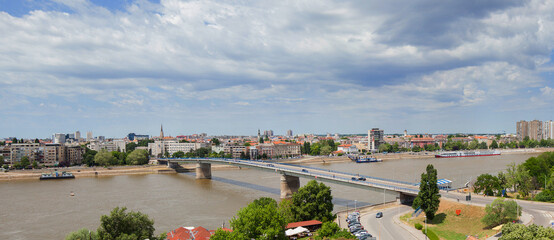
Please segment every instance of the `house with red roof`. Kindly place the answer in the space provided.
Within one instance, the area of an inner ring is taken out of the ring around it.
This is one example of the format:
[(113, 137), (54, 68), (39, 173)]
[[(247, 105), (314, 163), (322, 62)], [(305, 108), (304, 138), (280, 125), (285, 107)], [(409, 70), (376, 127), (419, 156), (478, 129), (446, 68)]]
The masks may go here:
[[(181, 227), (167, 233), (167, 239), (170, 240), (209, 240), (211, 236), (215, 233), (215, 230), (208, 230), (202, 227)], [(227, 228), (221, 228), (225, 231), (232, 232), (232, 230)]]
[(308, 220), (310, 221), (305, 221), (289, 223), (285, 228), (286, 229), (293, 229), (299, 227), (303, 227), (313, 232), (318, 229), (321, 228), (322, 224), (322, 222), (317, 220)]

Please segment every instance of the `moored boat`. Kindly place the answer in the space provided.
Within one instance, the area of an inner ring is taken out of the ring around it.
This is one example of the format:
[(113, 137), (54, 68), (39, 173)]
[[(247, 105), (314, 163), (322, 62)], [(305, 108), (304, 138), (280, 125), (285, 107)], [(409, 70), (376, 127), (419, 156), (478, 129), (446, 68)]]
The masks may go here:
[(50, 173), (44, 173), (40, 176), (40, 180), (44, 180), (59, 179), (72, 179), (76, 177), (72, 174), (71, 173), (63, 172), (60, 174), (56, 171), (54, 174)]
[(356, 162), (357, 163), (363, 163), (376, 162), (380, 162), (383, 160), (372, 157), (362, 157), (358, 155), (348, 155), (348, 156), (351, 160)]
[(500, 152), (495, 150), (496, 151), (468, 151), (466, 152), (462, 151), (446, 152), (440, 153), (435, 155), (436, 158), (445, 158), (464, 157), (470, 157), (489, 156), (494, 156), (502, 154)]

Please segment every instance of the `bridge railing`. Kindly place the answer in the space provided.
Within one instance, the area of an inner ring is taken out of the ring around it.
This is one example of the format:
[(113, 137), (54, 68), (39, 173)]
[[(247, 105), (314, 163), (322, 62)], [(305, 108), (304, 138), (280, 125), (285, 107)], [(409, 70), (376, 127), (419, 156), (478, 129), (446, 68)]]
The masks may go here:
[[(331, 170), (299, 165), (284, 163), (280, 163), (265, 161), (256, 161), (237, 159), (213, 158), (164, 158), (161, 160), (207, 160), (225, 163), (239, 163), (245, 165), (256, 166), (268, 169), (272, 169), (293, 172), (304, 175), (315, 177), (323, 177), (329, 179), (351, 183), (355, 183), (359, 185), (364, 185), (381, 188), (384, 188), (396, 191), (403, 191), (416, 193), (420, 191), (409, 188), (373, 182), (368, 182), (334, 175), (333, 173), (355, 176), (360, 176), (372, 179), (392, 182), (409, 185), (413, 185), (415, 184), (406, 182), (376, 177), (361, 175), (356, 175), (352, 173)], [(322, 172), (315, 174), (311, 172), (307, 172), (294, 168), (289, 168), (278, 166), (280, 165), (298, 167), (322, 171)], [(268, 166), (268, 164), (276, 164), (278, 165)]]
[[(301, 167), (313, 169), (323, 171), (327, 171), (332, 172), (349, 175), (353, 175), (360, 176), (372, 179), (384, 181), (393, 182), (401, 184), (417, 186), (417, 183), (408, 182), (404, 181), (390, 179), (372, 176), (362, 175), (345, 172), (333, 170), (318, 168), (314, 167), (306, 166), (301, 165)], [(279, 163), (279, 164), (295, 166), (299, 166), (300, 165), (296, 165), (287, 163)]]

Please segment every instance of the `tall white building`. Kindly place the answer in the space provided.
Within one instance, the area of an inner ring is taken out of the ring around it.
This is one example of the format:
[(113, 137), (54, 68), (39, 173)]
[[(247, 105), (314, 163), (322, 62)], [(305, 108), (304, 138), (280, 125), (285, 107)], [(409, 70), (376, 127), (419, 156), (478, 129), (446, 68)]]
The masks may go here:
[(88, 133), (87, 131), (86, 140), (88, 141), (92, 141), (93, 140), (93, 136), (91, 131), (89, 131)]
[(380, 145), (384, 143), (385, 143), (384, 138), (384, 130), (380, 130), (379, 128), (374, 128), (368, 131), (368, 149), (373, 152), (379, 151), (378, 150)]
[(543, 138), (546, 139), (554, 139), (554, 121), (550, 120), (551, 121), (547, 121), (543, 122)]
[(66, 136), (66, 134), (60, 133), (56, 133), (55, 135), (54, 133), (53, 139), (53, 143), (58, 144), (62, 144), (62, 146), (65, 142)]
[(75, 138), (78, 142), (80, 140), (81, 136), (80, 131), (76, 131), (74, 135)]

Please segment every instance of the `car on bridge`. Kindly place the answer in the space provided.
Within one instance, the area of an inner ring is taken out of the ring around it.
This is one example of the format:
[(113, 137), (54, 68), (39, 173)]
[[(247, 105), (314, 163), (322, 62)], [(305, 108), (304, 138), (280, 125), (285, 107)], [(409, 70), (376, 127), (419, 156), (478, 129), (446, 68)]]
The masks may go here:
[(362, 181), (366, 181), (366, 178), (364, 177), (358, 177), (358, 180)]
[(304, 169), (302, 169), (302, 172), (306, 172), (307, 174), (308, 170)]

